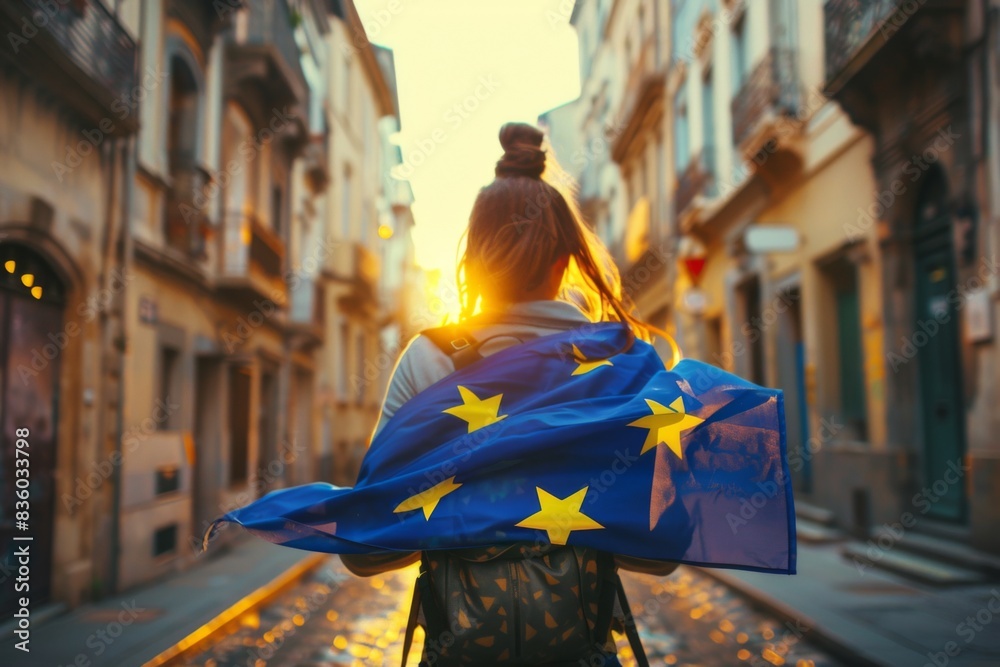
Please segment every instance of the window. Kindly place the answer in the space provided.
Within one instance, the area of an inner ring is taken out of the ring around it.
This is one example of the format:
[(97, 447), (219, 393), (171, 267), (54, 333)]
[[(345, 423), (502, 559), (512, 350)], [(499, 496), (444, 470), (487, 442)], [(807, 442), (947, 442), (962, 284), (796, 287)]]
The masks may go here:
[(153, 556), (156, 557), (176, 552), (177, 544), (177, 524), (175, 523), (156, 530), (153, 536)]
[(349, 364), (350, 358), (349, 354), (350, 342), (350, 323), (344, 318), (340, 324), (340, 330), (339, 334), (340, 342), (340, 363), (337, 364), (337, 397), (339, 401), (343, 402), (347, 400), (348, 390)]
[(716, 166), (715, 153), (714, 84), (713, 79), (713, 69), (709, 65), (705, 71), (702, 81), (702, 125), (703, 133), (702, 166), (708, 177), (705, 188), (706, 194), (715, 195), (714, 188), (716, 179), (715, 170)]
[(360, 236), (361, 242), (367, 246), (370, 245), (372, 237), (371, 232), (371, 210), (369, 202), (366, 201), (362, 203), (361, 229)]
[(366, 333), (363, 328), (357, 331), (355, 350), (356, 360), (356, 367), (355, 371), (357, 380), (356, 383), (356, 404), (361, 405), (365, 404), (366, 392), (366, 383), (364, 377), (365, 356), (366, 342)]
[(271, 191), (271, 228), (278, 236), (284, 238), (283, 194), (281, 187), (277, 185), (273, 185)]
[(249, 415), (248, 408), (251, 402), (251, 376), (249, 367), (243, 366), (232, 366), (229, 371), (229, 388), (228, 423), (230, 440), (229, 455), (229, 485), (239, 485), (247, 482), (249, 455)]
[(155, 473), (155, 495), (161, 495), (173, 492), (179, 490), (179, 471), (177, 467), (172, 465), (166, 465), (158, 468)]
[[(179, 378), (179, 365), (180, 351), (174, 348), (163, 346), (160, 352), (160, 382), (158, 399), (166, 405), (170, 405), (178, 399), (180, 393), (177, 386)], [(158, 430), (170, 430), (175, 427), (176, 416), (175, 412), (167, 411), (162, 420), (155, 425)], [(153, 414), (159, 414), (161, 410), (155, 410)]]
[(340, 59), (340, 70), (337, 77), (337, 94), (342, 112), (346, 114), (349, 107), (350, 81), (351, 61), (350, 52), (342, 51)]
[(172, 175), (177, 169), (191, 169), (198, 158), (198, 130), (200, 122), (199, 113), (199, 94), (197, 81), (193, 72), (181, 56), (173, 56), (170, 65), (170, 82), (167, 136), (167, 155)]
[(690, 158), (690, 145), (688, 112), (686, 90), (686, 83), (682, 83), (675, 97), (675, 162), (678, 172), (682, 172), (687, 168)]
[(350, 166), (346, 165), (344, 166), (341, 197), (341, 238), (348, 241), (351, 237), (351, 206), (352, 184), (352, 174)]
[(372, 123), (375, 113), (370, 97), (365, 95), (362, 116), (362, 135), (363, 153), (362, 157), (367, 169), (368, 161), (373, 158), (372, 143), (372, 136), (373, 130)]
[(740, 90), (745, 82), (747, 77), (747, 39), (745, 30), (746, 22), (745, 12), (733, 23), (731, 48), (732, 58), (732, 67), (733, 95), (737, 94)]

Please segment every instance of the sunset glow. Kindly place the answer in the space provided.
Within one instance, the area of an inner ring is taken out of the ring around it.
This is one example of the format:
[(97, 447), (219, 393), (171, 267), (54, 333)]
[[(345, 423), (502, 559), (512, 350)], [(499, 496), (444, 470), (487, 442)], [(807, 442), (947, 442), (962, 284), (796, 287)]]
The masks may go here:
[(414, 237), (419, 265), (442, 270), (444, 281), (453, 281), (459, 240), (478, 189), (492, 180), (494, 164), (502, 153), (496, 136), (502, 123), (513, 120), (536, 122), (538, 114), (579, 96), (577, 36), (568, 24), (573, 3), (566, 0), (513, 0), (502, 3), (471, 3), (466, 0), (413, 1), (397, 0), (358, 0), (357, 9), (371, 41), (394, 49), (402, 130), (398, 139), (404, 156), (399, 175), (411, 181), (416, 201), (413, 208), (416, 223)]

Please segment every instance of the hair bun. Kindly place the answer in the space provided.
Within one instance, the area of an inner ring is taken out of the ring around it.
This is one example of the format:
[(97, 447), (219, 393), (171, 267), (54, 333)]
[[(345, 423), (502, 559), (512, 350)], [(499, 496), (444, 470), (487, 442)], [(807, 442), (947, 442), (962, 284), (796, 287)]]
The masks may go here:
[(507, 123), (501, 128), (499, 137), (501, 144), (505, 150), (503, 157), (497, 162), (494, 174), (498, 177), (515, 177), (520, 176), (534, 178), (540, 178), (545, 169), (546, 153), (541, 147), (544, 137), (542, 131), (535, 126), (525, 123)]

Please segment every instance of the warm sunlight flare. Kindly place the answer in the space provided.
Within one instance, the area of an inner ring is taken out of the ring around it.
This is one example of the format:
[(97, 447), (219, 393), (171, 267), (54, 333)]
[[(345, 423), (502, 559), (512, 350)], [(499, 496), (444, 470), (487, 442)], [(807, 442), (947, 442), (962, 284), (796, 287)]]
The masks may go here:
[(0, 570), (0, 666), (291, 667), (330, 665), (507, 665), (844, 667), (848, 665), (1000, 666), (1000, 162), (1000, 0), (0, 0)]
[(459, 240), (478, 189), (492, 180), (494, 166), (501, 153), (496, 134), (503, 123), (512, 120), (535, 121), (539, 114), (579, 96), (579, 59), (576, 33), (568, 26), (573, 4), (564, 0), (511, 0), (501, 3), (475, 3), (464, 0), (438, 0), (413, 4), (391, 0), (360, 0), (356, 4), (370, 40), (394, 49), (402, 129), (398, 138), (404, 160), (396, 174), (411, 181), (416, 201), (413, 207), (416, 224), (413, 235), (419, 265), (444, 270), (444, 279), (453, 281)]

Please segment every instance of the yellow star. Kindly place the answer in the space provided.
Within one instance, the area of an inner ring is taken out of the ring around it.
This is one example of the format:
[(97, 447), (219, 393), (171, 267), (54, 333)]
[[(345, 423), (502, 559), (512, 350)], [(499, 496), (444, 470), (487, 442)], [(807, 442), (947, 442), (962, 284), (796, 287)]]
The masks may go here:
[(554, 545), (565, 545), (572, 531), (600, 529), (605, 527), (579, 511), (589, 488), (585, 486), (575, 493), (564, 499), (560, 499), (548, 493), (539, 487), (536, 488), (541, 510), (515, 525), (522, 527), (546, 531), (550, 543)]
[(405, 500), (394, 509), (394, 513), (398, 513), (412, 511), (418, 509), (422, 509), (426, 520), (430, 519), (432, 513), (441, 499), (463, 485), (454, 483), (455, 475), (436, 485)]
[(641, 454), (646, 452), (660, 444), (665, 444), (675, 453), (678, 458), (683, 458), (680, 438), (681, 432), (695, 427), (705, 421), (698, 417), (684, 412), (683, 397), (678, 397), (667, 407), (647, 398), (646, 402), (653, 413), (629, 424), (631, 426), (649, 429)]
[(467, 422), (469, 433), (481, 428), (500, 421), (508, 415), (498, 415), (503, 394), (499, 394), (493, 397), (481, 400), (475, 394), (465, 387), (457, 386), (463, 401), (463, 405), (455, 406), (442, 412), (453, 415)]
[(608, 359), (588, 360), (578, 348), (575, 344), (572, 347), (574, 359), (578, 363), (578, 367), (572, 373), (572, 375), (580, 375), (588, 373), (601, 366), (612, 366), (613, 364)]

